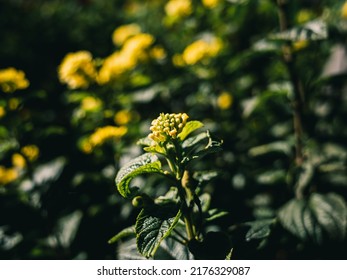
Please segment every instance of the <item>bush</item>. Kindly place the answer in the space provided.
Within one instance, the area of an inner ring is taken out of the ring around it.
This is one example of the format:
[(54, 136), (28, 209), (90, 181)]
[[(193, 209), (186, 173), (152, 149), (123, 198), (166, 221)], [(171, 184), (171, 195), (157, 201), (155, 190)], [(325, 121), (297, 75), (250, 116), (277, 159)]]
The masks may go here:
[[(205, 0), (41, 1), (8, 1), (3, 1), (0, 16), (2, 35), (0, 74), (0, 251), (3, 259), (125, 259), (142, 257), (200, 259), (330, 259), (345, 258), (347, 219), (346, 133), (344, 126), (347, 111), (345, 76), (347, 5), (344, 1)], [(155, 130), (149, 139), (151, 124), (161, 113), (179, 114), (204, 125), (202, 134), (191, 131), (192, 155), (198, 156), (192, 165), (182, 166), (182, 148), (175, 147), (175, 154), (169, 154), (167, 135), (181, 139), (170, 146), (183, 145), (179, 124), (163, 134)], [(156, 244), (141, 243), (139, 236), (151, 226), (140, 226), (141, 217), (158, 219), (157, 211), (165, 201), (176, 205), (167, 212), (176, 219), (169, 231), (157, 232)], [(173, 172), (176, 181), (171, 182), (158, 175), (140, 171), (131, 175), (130, 184), (123, 182), (126, 166), (144, 153), (138, 139), (150, 156), (159, 153), (160, 172)], [(188, 197), (174, 192), (184, 187), (182, 181), (183, 173), (191, 175), (191, 194), (185, 206), (192, 215), (180, 214), (176, 211)], [(161, 144), (156, 148), (150, 140)], [(149, 251), (143, 245), (153, 246)]]

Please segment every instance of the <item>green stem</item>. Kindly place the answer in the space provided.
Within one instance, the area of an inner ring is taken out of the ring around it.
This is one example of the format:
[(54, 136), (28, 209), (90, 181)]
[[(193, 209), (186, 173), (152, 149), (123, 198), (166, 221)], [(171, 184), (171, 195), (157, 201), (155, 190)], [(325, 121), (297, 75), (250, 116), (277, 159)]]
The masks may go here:
[[(285, 43), (283, 47), (283, 59), (288, 71), (291, 82), (293, 87), (294, 95), (294, 100), (292, 101), (293, 115), (293, 122), (295, 137), (295, 162), (297, 166), (301, 166), (303, 162), (303, 143), (302, 145), (303, 131), (302, 118), (305, 95), (303, 85), (301, 80), (296, 71), (294, 64), (294, 57), (289, 43)], [(277, 0), (279, 23), (281, 33), (289, 28), (288, 18), (286, 12), (287, 4), (288, 0)]]

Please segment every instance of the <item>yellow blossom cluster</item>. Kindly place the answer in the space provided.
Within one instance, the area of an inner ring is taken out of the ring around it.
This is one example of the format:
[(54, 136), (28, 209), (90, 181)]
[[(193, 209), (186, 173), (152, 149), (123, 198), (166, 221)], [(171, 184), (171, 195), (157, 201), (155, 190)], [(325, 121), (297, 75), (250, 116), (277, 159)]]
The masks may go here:
[(178, 19), (188, 16), (192, 13), (193, 9), (192, 8), (192, 4), (191, 0), (169, 0), (165, 6), (165, 11), (167, 16), (175, 20)]
[(10, 93), (15, 91), (19, 89), (24, 89), (28, 87), (30, 82), (26, 79), (25, 74), (23, 71), (10, 67), (11, 68), (1, 69), (0, 72), (0, 87), (3, 92)]
[(91, 153), (95, 147), (100, 146), (106, 142), (106, 141), (111, 140), (117, 141), (121, 139), (127, 132), (127, 128), (124, 126), (118, 126), (120, 127), (112, 126), (105, 126), (103, 127), (97, 128), (89, 137), (83, 140), (81, 144), (81, 148), (84, 153)]
[(148, 57), (148, 51), (150, 47), (154, 42), (154, 38), (152, 35), (145, 33), (140, 33), (129, 37), (124, 43), (121, 49), (115, 52), (106, 58), (99, 72), (98, 78), (98, 82), (101, 86), (113, 80), (119, 76), (131, 70), (139, 63), (145, 61)]
[(11, 168), (7, 168), (4, 166), (0, 166), (0, 185), (6, 185), (14, 181), (18, 178), (19, 174), (18, 170), (12, 167)]
[(181, 58), (181, 63), (188, 65), (194, 65), (200, 62), (203, 62), (209, 59), (218, 55), (222, 49), (222, 41), (218, 38), (212, 37), (205, 40), (203, 39), (198, 40), (187, 46), (182, 53), (181, 57), (176, 56), (174, 62), (177, 66), (177, 61), (180, 62), (179, 59)]
[(20, 153), (14, 153), (12, 156), (12, 165), (17, 168), (22, 169), (26, 167), (26, 165), (27, 161), (32, 162), (34, 162), (38, 157), (40, 152), (38, 147), (35, 145), (28, 145), (24, 146), (20, 149)]
[(176, 113), (168, 114), (161, 113), (158, 118), (152, 121), (150, 129), (153, 132), (148, 135), (148, 137), (158, 143), (162, 143), (167, 141), (171, 139), (176, 139), (178, 135), (182, 132), (182, 130), (186, 124), (189, 117), (186, 113)]
[(64, 58), (58, 69), (59, 78), (61, 82), (66, 84), (71, 89), (86, 88), (96, 80), (97, 73), (91, 53), (87, 51), (79, 51), (72, 53), (68, 53)]
[(211, 9), (216, 7), (221, 1), (222, 0), (202, 0), (203, 5), (208, 8)]
[(138, 25), (134, 23), (131, 24), (123, 25), (114, 30), (113, 34), (112, 35), (112, 39), (113, 43), (117, 46), (120, 46), (124, 44), (126, 40), (130, 38), (130, 37), (141, 33), (141, 27)]
[(38, 157), (40, 153), (39, 148), (35, 145), (27, 145), (21, 148), (21, 152), (30, 162), (35, 161)]

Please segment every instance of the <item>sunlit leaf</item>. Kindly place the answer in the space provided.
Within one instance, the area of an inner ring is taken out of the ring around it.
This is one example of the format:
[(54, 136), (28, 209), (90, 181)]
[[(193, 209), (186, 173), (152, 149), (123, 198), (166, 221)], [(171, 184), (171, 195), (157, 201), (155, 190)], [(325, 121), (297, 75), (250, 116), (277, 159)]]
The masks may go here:
[(326, 39), (328, 35), (328, 29), (326, 24), (323, 20), (320, 19), (314, 20), (307, 23), (302, 26), (298, 26), (288, 30), (278, 33), (269, 35), (269, 39), (275, 40), (294, 41), (299, 41), (306, 40), (310, 41), (321, 40)]
[(151, 173), (164, 173), (161, 169), (161, 164), (156, 155), (148, 153), (146, 153), (134, 159), (120, 169), (116, 177), (115, 181), (117, 188), (119, 192), (122, 196), (127, 198), (132, 197), (133, 191), (130, 187), (130, 183), (132, 179), (139, 175)]
[(180, 134), (178, 134), (178, 138), (182, 141), (186, 139), (187, 136), (196, 130), (202, 127), (203, 125), (204, 124), (199, 121), (198, 121), (194, 120), (196, 121), (191, 121), (187, 122), (185, 126), (183, 128)]

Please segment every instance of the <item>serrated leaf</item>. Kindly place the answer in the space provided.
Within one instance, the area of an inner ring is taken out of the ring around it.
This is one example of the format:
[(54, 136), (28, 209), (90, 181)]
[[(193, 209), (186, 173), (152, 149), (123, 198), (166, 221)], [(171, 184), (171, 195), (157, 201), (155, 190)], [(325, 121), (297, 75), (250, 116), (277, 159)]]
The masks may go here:
[(320, 244), (322, 240), (322, 232), (315, 222), (313, 216), (307, 207), (306, 202), (303, 200), (293, 199), (283, 206), (279, 211), (278, 216), (279, 220), (283, 227), (294, 235), (303, 240), (310, 240), (315, 241)]
[(135, 230), (134, 226), (133, 226), (126, 228), (121, 231), (114, 236), (110, 239), (109, 239), (108, 243), (111, 244), (112, 244), (122, 239), (133, 235), (135, 236)]
[(283, 227), (294, 235), (303, 240), (313, 242), (317, 244), (321, 244), (326, 240), (341, 241), (346, 238), (347, 224), (347, 207), (344, 199), (340, 196), (334, 193), (324, 195), (315, 193), (306, 200), (300, 199), (293, 199), (283, 206), (278, 213), (279, 220)]
[(343, 198), (335, 193), (331, 193), (324, 195), (319, 194), (315, 193), (311, 197), (309, 201), (309, 205), (315, 217), (322, 228), (327, 232), (330, 239), (337, 241), (341, 241), (345, 239), (346, 235), (347, 227), (347, 206)]
[(182, 141), (186, 139), (186, 137), (194, 131), (202, 127), (203, 125), (204, 124), (199, 121), (195, 121), (190, 121), (186, 123), (181, 132), (181, 133), (178, 134), (178, 138)]
[(268, 38), (272, 40), (289, 41), (300, 41), (305, 40), (309, 41), (322, 40), (326, 39), (328, 35), (328, 31), (327, 24), (323, 21), (321, 19), (317, 19), (309, 22), (302, 26), (298, 26), (288, 30), (279, 33), (271, 34)]
[(146, 153), (134, 159), (127, 164), (121, 168), (117, 174), (115, 181), (117, 188), (119, 192), (123, 197), (128, 198), (132, 197), (134, 191), (130, 187), (130, 183), (132, 179), (139, 175), (151, 173), (164, 173), (161, 169), (161, 164), (156, 155), (148, 153)]
[(155, 204), (150, 207), (142, 209), (136, 220), (135, 230), (137, 238), (137, 247), (140, 253), (146, 257), (153, 257), (156, 251), (159, 247), (161, 242), (169, 235), (177, 223), (180, 218), (181, 214), (176, 204), (172, 204), (158, 205)]
[(245, 224), (250, 226), (250, 228), (246, 234), (246, 240), (249, 241), (255, 239), (261, 239), (265, 238), (270, 235), (271, 231), (271, 226), (273, 225), (274, 221), (274, 219), (267, 219), (263, 220), (251, 222), (248, 222)]

